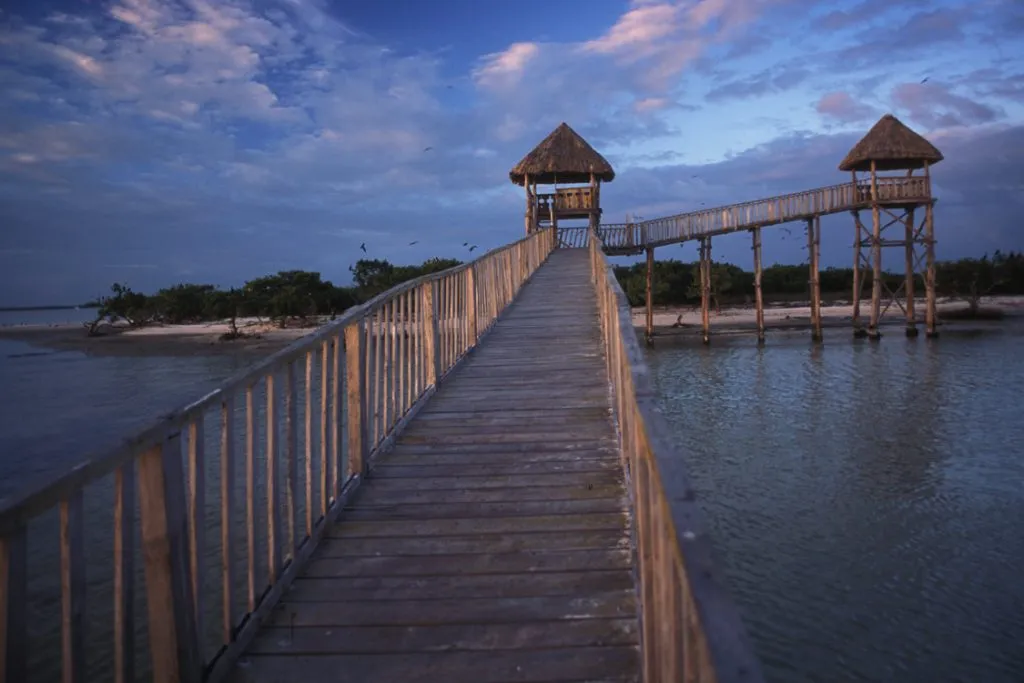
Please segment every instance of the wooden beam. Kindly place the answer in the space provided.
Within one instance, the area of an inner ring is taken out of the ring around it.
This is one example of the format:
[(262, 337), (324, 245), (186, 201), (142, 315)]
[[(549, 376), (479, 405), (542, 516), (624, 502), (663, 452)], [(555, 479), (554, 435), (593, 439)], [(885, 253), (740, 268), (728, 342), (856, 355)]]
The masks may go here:
[(708, 236), (701, 239), (701, 297), (703, 342), (707, 345), (710, 341), (710, 312), (709, 308), (710, 304), (711, 276), (711, 240)]
[(906, 336), (915, 338), (918, 334), (916, 322), (914, 297), (915, 299), (915, 210), (913, 206), (906, 211), (905, 222), (905, 283), (904, 287), (906, 304)]
[(654, 344), (653, 343), (653, 289), (654, 248), (650, 247), (646, 249), (646, 276), (645, 301), (646, 305), (645, 314), (645, 338), (648, 345)]
[(820, 242), (820, 215), (807, 220), (809, 264), (809, 281), (812, 333), (812, 340), (819, 343), (823, 340), (821, 315), (820, 294), (819, 260)]
[(881, 227), (877, 177), (877, 168), (876, 161), (871, 161), (871, 196), (873, 225), (871, 245), (873, 277), (872, 282), (872, 299), (868, 333), (869, 338), (875, 340), (880, 338), (878, 327), (880, 319), (882, 287)]
[(753, 228), (752, 233), (754, 260), (754, 282), (756, 311), (757, 333), (758, 344), (762, 346), (765, 342), (765, 334), (764, 311), (762, 287), (762, 264), (761, 241), (761, 228)]

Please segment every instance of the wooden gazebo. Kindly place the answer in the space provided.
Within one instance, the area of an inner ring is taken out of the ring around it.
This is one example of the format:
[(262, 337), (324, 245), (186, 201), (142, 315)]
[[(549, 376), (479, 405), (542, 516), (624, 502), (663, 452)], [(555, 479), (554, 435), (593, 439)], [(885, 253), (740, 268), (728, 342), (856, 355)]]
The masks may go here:
[[(893, 115), (886, 113), (850, 151), (839, 165), (839, 170), (852, 173), (853, 185), (863, 204), (872, 211), (872, 229), (863, 226), (858, 209), (852, 212), (855, 219), (853, 317), (855, 335), (878, 339), (878, 323), (882, 313), (882, 290), (888, 289), (882, 278), (882, 246), (902, 246), (905, 252), (905, 281), (894, 291), (886, 291), (890, 298), (885, 308), (895, 302), (906, 315), (906, 332), (908, 336), (917, 336), (917, 323), (914, 306), (914, 280), (922, 259), (917, 247), (922, 248), (925, 265), (923, 276), (926, 292), (926, 334), (936, 337), (934, 227), (930, 167), (944, 159), (942, 153), (923, 137), (909, 128)], [(862, 268), (872, 270), (872, 300), (869, 324), (866, 331), (860, 326), (860, 301), (862, 285)], [(885, 232), (889, 227), (903, 225), (904, 235), (885, 240)], [(924, 206), (924, 216), (920, 225), (915, 224), (915, 209)], [(870, 261), (864, 252), (864, 247), (870, 247)]]
[[(557, 227), (560, 220), (583, 219), (595, 230), (600, 222), (600, 183), (614, 180), (615, 174), (609, 162), (568, 125), (563, 122), (512, 168), (508, 175), (513, 183), (526, 188), (526, 204), (525, 225), (527, 234), (549, 225)], [(550, 193), (537, 193), (538, 185), (554, 186)]]

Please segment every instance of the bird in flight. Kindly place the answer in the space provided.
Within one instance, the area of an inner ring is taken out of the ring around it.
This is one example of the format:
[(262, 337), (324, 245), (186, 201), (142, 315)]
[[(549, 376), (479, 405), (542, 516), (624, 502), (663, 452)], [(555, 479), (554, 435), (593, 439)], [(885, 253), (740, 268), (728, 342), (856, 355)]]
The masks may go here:
[(477, 249), (477, 245), (473, 245), (469, 247), (469, 251), (472, 252), (476, 247)]
[(919, 82), (922, 84), (926, 83), (929, 79), (930, 77), (927, 76)]
[(434, 148), (432, 146), (428, 146), (424, 148), (424, 152), (429, 151), (430, 151)]
[(367, 252), (366, 246), (364, 242), (360, 245), (360, 249), (365, 253)]
[(414, 245), (418, 243), (418, 240), (417, 240), (409, 243), (410, 246)]
[(468, 242), (464, 242), (462, 246), (467, 247), (465, 246), (469, 246), (469, 243)]

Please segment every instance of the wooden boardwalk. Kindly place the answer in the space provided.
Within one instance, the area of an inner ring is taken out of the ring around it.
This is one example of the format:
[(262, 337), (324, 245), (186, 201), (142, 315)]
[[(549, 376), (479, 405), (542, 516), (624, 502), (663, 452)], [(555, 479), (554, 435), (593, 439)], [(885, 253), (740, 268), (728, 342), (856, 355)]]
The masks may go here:
[(335, 681), (383, 682), (635, 681), (640, 679), (638, 601), (634, 575), (632, 524), (612, 412), (594, 288), (586, 249), (566, 249), (554, 251), (476, 350), (440, 388), (374, 469), (240, 660), (229, 679), (236, 682)]

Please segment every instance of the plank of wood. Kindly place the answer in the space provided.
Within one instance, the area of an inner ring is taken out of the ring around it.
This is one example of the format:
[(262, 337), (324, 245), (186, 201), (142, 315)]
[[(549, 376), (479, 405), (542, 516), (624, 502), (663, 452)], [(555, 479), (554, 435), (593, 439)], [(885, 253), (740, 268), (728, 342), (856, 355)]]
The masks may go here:
[(383, 462), (374, 469), (375, 477), (410, 477), (419, 478), (424, 476), (457, 478), (469, 476), (526, 475), (577, 472), (600, 472), (619, 469), (617, 461), (592, 459), (577, 461), (549, 461), (517, 462), (510, 458), (504, 462), (444, 464), (418, 462), (413, 464), (406, 459), (399, 462)]
[(482, 413), (478, 411), (470, 410), (462, 412), (439, 410), (428, 404), (417, 416), (417, 422), (431, 422), (449, 420), (458, 420), (466, 424), (473, 424), (477, 422), (487, 422), (516, 421), (524, 419), (532, 422), (545, 420), (560, 421), (600, 419), (609, 419), (611, 415), (609, 407), (601, 405), (589, 405), (573, 408), (567, 408), (560, 406), (555, 411), (550, 408), (539, 409), (527, 407), (505, 413), (493, 414), (489, 412)]
[(499, 518), (426, 520), (400, 521), (343, 521), (328, 531), (328, 537), (361, 537), (485, 534), (497, 534), (540, 531), (563, 531), (605, 529), (625, 529), (628, 518), (624, 512), (605, 513), (546, 515)]
[(510, 623), (514, 622), (635, 617), (637, 607), (636, 592), (632, 587), (626, 590), (603, 592), (588, 596), (561, 596), (479, 599), (378, 601), (374, 600), (357, 600), (345, 602), (343, 607), (336, 603), (310, 602), (280, 605), (268, 618), (267, 624), (271, 626), (339, 626), (432, 625), (440, 623)]
[(550, 454), (616, 453), (617, 441), (614, 437), (594, 440), (582, 441), (527, 441), (500, 443), (464, 443), (458, 444), (434, 442), (414, 443), (398, 443), (392, 453), (411, 454), (446, 453), (450, 454), (499, 453), (514, 455), (525, 453)]
[(585, 530), (533, 532), (498, 535), (449, 535), (441, 537), (396, 536), (392, 537), (325, 538), (317, 550), (319, 557), (350, 557), (396, 555), (415, 556), (490, 553), (549, 550), (626, 549), (632, 547), (628, 531), (624, 529), (595, 529)]
[(456, 480), (444, 477), (404, 478), (395, 478), (377, 477), (371, 471), (370, 479), (389, 486), (392, 491), (455, 490), (533, 488), (560, 487), (573, 486), (584, 488), (591, 486), (607, 485), (622, 482), (622, 474), (618, 472), (572, 473), (555, 473), (532, 477), (511, 476), (463, 477)]
[(547, 500), (483, 503), (434, 503), (418, 505), (405, 502), (394, 504), (382, 504), (369, 500), (345, 512), (345, 519), (351, 521), (363, 521), (417, 519), (461, 519), (572, 514), (609, 513), (625, 509), (625, 496), (618, 498)]
[(557, 500), (623, 499), (626, 495), (620, 481), (613, 481), (599, 485), (585, 486), (544, 487), (531, 490), (515, 489), (511, 490), (499, 489), (409, 490), (389, 486), (387, 480), (380, 482), (368, 479), (361, 487), (355, 498), (359, 505), (398, 505), (476, 504), (502, 502), (515, 503), (523, 502)]
[(600, 593), (630, 589), (634, 585), (631, 570), (621, 568), (605, 569), (601, 568), (588, 571), (450, 576), (358, 577), (340, 581), (336, 579), (298, 578), (287, 595), (286, 603), (293, 608), (300, 602), (340, 603), (352, 600), (401, 601), (407, 600), (484, 599), (570, 595), (595, 595)]
[(250, 650), (250, 654), (345, 654), (513, 650), (539, 648), (589, 647), (613, 645), (636, 645), (638, 641), (638, 625), (636, 620), (619, 618), (487, 624), (439, 624), (427, 626), (313, 627), (286, 628), (278, 627), (264, 629), (254, 641)]
[(528, 683), (549, 681), (637, 681), (639, 674), (639, 653), (633, 646), (606, 647), (431, 653), (336, 655), (248, 656), (250, 665), (240, 664), (229, 679), (230, 683), (279, 683), (292, 680), (371, 681), (401, 681), (405, 683), (422, 683), (440, 681), (451, 683)]
[[(421, 414), (425, 415), (442, 414), (505, 414), (532, 413), (544, 410), (551, 410), (550, 406), (540, 406), (535, 402), (525, 403), (508, 399), (491, 399), (485, 404), (466, 400), (462, 400), (449, 396), (442, 402), (436, 403), (432, 400), (424, 409)], [(559, 410), (582, 410), (607, 407), (608, 399), (606, 395), (602, 398), (595, 397), (582, 399), (578, 397), (558, 402)]]
[(587, 441), (607, 444), (613, 442), (613, 436), (603, 434), (606, 430), (595, 431), (537, 432), (522, 432), (495, 430), (485, 433), (458, 433), (445, 435), (442, 429), (437, 431), (423, 431), (416, 434), (403, 435), (399, 441), (404, 444), (433, 444), (456, 445), (462, 444), (473, 445), (484, 443), (497, 444), (565, 442), (575, 444), (581, 441)]
[(422, 576), (457, 576), (494, 574), (580, 571), (594, 568), (613, 569), (627, 569), (631, 567), (632, 558), (630, 550), (601, 548), (581, 550), (541, 550), (500, 553), (408, 556), (398, 555), (339, 558), (319, 557), (304, 574), (304, 578), (389, 577)]
[(461, 452), (432, 449), (424, 449), (410, 445), (404, 447), (402, 451), (393, 453), (390, 457), (380, 463), (379, 468), (388, 465), (458, 465), (515, 462), (527, 463), (548, 462), (574, 463), (589, 460), (609, 461), (620, 467), (620, 457), (610, 448), (601, 449), (597, 448), (584, 451), (522, 452), (516, 453), (498, 450), (488, 450), (476, 452), (467, 450)]

